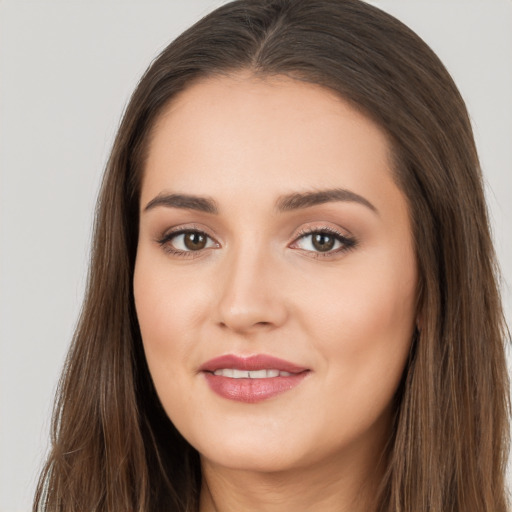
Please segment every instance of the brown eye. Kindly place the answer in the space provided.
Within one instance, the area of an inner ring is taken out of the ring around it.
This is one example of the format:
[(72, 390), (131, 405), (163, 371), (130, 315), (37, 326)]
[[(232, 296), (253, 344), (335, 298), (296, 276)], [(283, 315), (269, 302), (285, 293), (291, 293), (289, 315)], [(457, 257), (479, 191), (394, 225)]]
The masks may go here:
[(191, 251), (196, 251), (205, 248), (207, 241), (207, 236), (202, 233), (198, 232), (188, 232), (184, 234), (184, 238), (183, 242), (186, 248)]
[(194, 230), (183, 230), (176, 232), (172, 232), (165, 236), (160, 240), (157, 241), (167, 253), (178, 256), (202, 251), (204, 249), (214, 248), (219, 246), (212, 238), (202, 231)]
[(339, 254), (355, 247), (357, 244), (356, 240), (352, 237), (345, 236), (340, 233), (332, 231), (326, 228), (327, 229), (321, 229), (303, 232), (301, 234), (294, 243), (292, 247), (297, 248), (319, 255), (326, 255), (324, 256)]
[(335, 244), (336, 239), (332, 235), (324, 233), (317, 233), (312, 235), (312, 244), (315, 249), (321, 252), (324, 252), (332, 250)]

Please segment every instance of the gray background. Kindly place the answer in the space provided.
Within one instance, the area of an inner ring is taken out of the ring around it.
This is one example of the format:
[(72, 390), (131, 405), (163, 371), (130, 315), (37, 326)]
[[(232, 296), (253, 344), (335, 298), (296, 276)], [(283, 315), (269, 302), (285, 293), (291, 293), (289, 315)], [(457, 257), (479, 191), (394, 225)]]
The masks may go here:
[[(101, 174), (123, 108), (140, 75), (155, 55), (171, 40), (197, 18), (223, 2), (209, 0), (165, 1), (67, 0), (11, 1), (0, 1), (0, 512), (29, 511), (35, 483), (47, 443), (52, 399), (68, 343), (72, 335), (83, 293), (95, 199)], [(442, 58), (461, 89), (472, 118), (485, 175), (497, 249), (504, 276), (503, 294), (510, 324), (512, 299), (512, 0), (376, 0), (372, 2), (398, 17), (421, 35)]]

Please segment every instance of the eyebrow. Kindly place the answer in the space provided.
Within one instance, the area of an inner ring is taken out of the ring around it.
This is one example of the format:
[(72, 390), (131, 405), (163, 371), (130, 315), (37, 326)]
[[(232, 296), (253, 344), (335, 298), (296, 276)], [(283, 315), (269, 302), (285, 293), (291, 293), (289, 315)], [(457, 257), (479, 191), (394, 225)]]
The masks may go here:
[[(306, 208), (331, 202), (354, 202), (362, 205), (374, 212), (378, 214), (377, 208), (365, 198), (349, 190), (338, 188), (331, 189), (288, 194), (279, 198), (275, 205), (276, 212), (286, 212)], [(144, 211), (147, 211), (159, 206), (174, 208), (195, 210), (211, 214), (219, 214), (219, 209), (216, 202), (210, 198), (185, 194), (159, 194), (154, 198), (145, 206)]]
[(173, 208), (188, 209), (214, 214), (218, 214), (219, 210), (214, 200), (209, 198), (196, 196), (185, 194), (159, 194), (148, 203), (144, 209), (145, 212), (156, 207), (161, 206)]
[(336, 188), (332, 189), (299, 193), (295, 193), (279, 198), (276, 204), (276, 208), (279, 212), (283, 212), (310, 207), (331, 202), (354, 202), (363, 205), (378, 214), (377, 208), (365, 198), (347, 189)]

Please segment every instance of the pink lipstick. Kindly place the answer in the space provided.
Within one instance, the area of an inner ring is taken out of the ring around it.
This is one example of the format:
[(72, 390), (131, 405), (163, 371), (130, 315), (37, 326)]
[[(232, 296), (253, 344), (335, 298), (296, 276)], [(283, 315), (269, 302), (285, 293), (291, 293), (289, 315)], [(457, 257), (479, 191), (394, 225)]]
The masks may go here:
[(270, 356), (261, 354), (245, 357), (228, 354), (213, 359), (203, 364), (199, 369), (204, 375), (211, 389), (223, 398), (246, 403), (254, 403), (262, 401), (294, 388), (309, 374), (310, 370), (296, 365), (287, 361)]

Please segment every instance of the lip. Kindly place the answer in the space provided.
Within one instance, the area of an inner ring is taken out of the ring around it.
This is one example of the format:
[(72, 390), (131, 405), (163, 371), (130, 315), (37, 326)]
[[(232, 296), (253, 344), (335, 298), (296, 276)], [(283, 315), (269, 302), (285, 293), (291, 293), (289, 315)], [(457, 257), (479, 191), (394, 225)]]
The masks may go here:
[(253, 371), (268, 369), (275, 369), (295, 374), (303, 372), (308, 369), (282, 359), (263, 354), (257, 354), (246, 357), (239, 356), (232, 354), (226, 354), (208, 361), (201, 366), (198, 370), (205, 372), (213, 372), (216, 370), (224, 368), (230, 368), (242, 370)]
[[(248, 357), (243, 357), (232, 354), (228, 354), (209, 360), (198, 369), (204, 376), (211, 390), (223, 398), (244, 403), (257, 403), (293, 389), (311, 372), (308, 368), (302, 367), (288, 361), (271, 356), (262, 354), (253, 355)], [(266, 378), (232, 378), (212, 374), (215, 370), (230, 368), (239, 370), (254, 371), (266, 369), (275, 369), (292, 375)]]

